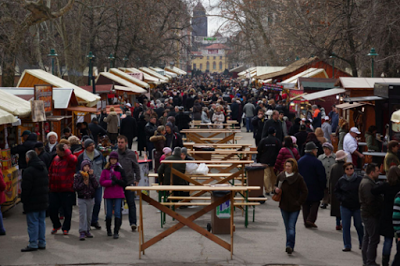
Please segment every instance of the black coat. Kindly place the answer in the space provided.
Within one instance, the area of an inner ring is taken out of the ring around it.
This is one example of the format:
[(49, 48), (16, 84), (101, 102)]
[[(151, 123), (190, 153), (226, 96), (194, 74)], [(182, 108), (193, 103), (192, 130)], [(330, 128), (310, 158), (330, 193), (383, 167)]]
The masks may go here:
[(158, 117), (164, 116), (163, 115), (165, 109), (162, 107), (160, 107), (153, 110), (156, 112), (156, 113)]
[(264, 119), (262, 118), (261, 120), (258, 116), (254, 116), (252, 120), (253, 129), (254, 133), (254, 137), (256, 141), (256, 142), (257, 147), (262, 138), (262, 132), (264, 123)]
[(107, 135), (107, 131), (104, 128), (97, 124), (93, 123), (89, 123), (88, 127), (92, 134), (93, 138), (93, 140), (96, 144), (97, 146), (98, 142), (98, 139), (99, 135)]
[[(145, 127), (146, 139), (146, 143), (150, 142), (150, 137), (152, 137), (157, 129), (157, 126), (156, 125), (149, 122), (148, 122)], [(149, 152), (151, 152), (150, 150)]]
[(170, 133), (172, 134), (165, 134), (165, 147), (170, 147), (173, 151), (175, 147), (183, 147), (183, 143), (182, 138), (180, 134), (175, 132)]
[(396, 195), (400, 190), (400, 183), (394, 186), (390, 186), (388, 182), (379, 182), (376, 187), (371, 190), (372, 194), (377, 195), (382, 194), (384, 197), (383, 211), (381, 212), (380, 221), (380, 234), (383, 236), (393, 238), (394, 236), (394, 231), (392, 222), (393, 208), (394, 199)]
[(46, 165), (36, 156), (30, 160), (27, 167), (23, 173), (21, 187), (21, 200), (23, 203), (23, 208), (25, 212), (31, 212), (44, 211), (48, 208), (48, 204), (49, 182), (48, 173)]
[(271, 167), (275, 165), (276, 160), (282, 145), (280, 141), (274, 136), (273, 135), (269, 135), (268, 137), (262, 139), (259, 144), (257, 148), (258, 153), (257, 156), (257, 162), (261, 163), (266, 164)]
[(179, 130), (180, 132), (183, 129), (189, 129), (189, 124), (192, 120), (188, 114), (184, 112), (180, 112), (176, 115), (175, 119), (175, 123)]
[(100, 126), (105, 130), (107, 130), (107, 124), (108, 123), (104, 122), (104, 118), (105, 118), (109, 115), (106, 113), (101, 113), (98, 119), (99, 123)]
[(48, 170), (51, 164), (53, 158), (52, 158), (50, 154), (45, 151), (42, 151), (38, 156), (40, 160), (42, 160), (45, 164), (47, 168), (47, 170)]
[[(158, 178), (160, 183), (164, 185), (170, 185), (171, 177), (171, 171), (170, 164), (161, 163), (161, 164), (158, 170)], [(173, 175), (173, 185), (187, 185), (188, 183), (187, 181), (175, 175)], [(177, 164), (172, 164), (172, 167), (182, 173), (185, 173), (186, 168), (186, 164), (184, 163), (175, 163)], [(166, 160), (182, 160), (180, 156), (179, 156), (172, 155), (166, 158), (164, 159)]]
[(19, 155), (18, 164), (20, 169), (24, 169), (27, 167), (26, 158), (26, 152), (30, 150), (34, 150), (34, 146), (37, 142), (37, 136), (35, 133), (31, 133), (33, 134), (30, 134), (24, 143), (11, 148), (11, 154), (17, 154)]
[[(126, 136), (128, 139), (132, 141), (133, 138), (137, 136), (137, 124), (136, 119), (129, 115), (130, 116), (127, 116), (123, 119), (121, 120), (120, 129), (120, 134)], [(154, 135), (154, 132), (153, 133)]]
[[(144, 151), (144, 147), (146, 147), (146, 134), (144, 129), (147, 122), (146, 121), (144, 115), (144, 113), (142, 113), (139, 117), (138, 124), (138, 128), (142, 130), (138, 130), (138, 136), (137, 140), (138, 144), (137, 149), (139, 151)], [(154, 132), (153, 133), (154, 135)]]
[(293, 125), (292, 126), (289, 131), (289, 135), (291, 136), (295, 136), (295, 133), (296, 135), (299, 131), (300, 127), (300, 120), (301, 122), (300, 118), (296, 118)]
[(239, 105), (236, 101), (230, 104), (232, 105), (230, 105), (231, 111), (231, 119), (233, 120), (237, 120), (239, 115)]
[(196, 120), (201, 120), (202, 108), (202, 107), (199, 103), (195, 103), (197, 104), (194, 104), (193, 109), (193, 119)]
[(333, 216), (337, 217), (341, 217), (340, 208), (340, 203), (336, 196), (335, 197), (334, 190), (336, 185), (339, 179), (344, 175), (344, 171), (343, 166), (345, 162), (343, 161), (338, 161), (332, 166), (330, 174), (329, 182), (328, 186), (330, 198), (331, 207), (331, 211), (330, 215)]
[(296, 144), (298, 145), (300, 153), (300, 156), (303, 156), (304, 154), (304, 145), (306, 142), (306, 141), (308, 134), (306, 131), (300, 131), (294, 135), (296, 138), (297, 139)]
[(342, 207), (344, 207), (353, 211), (355, 210), (359, 210), (360, 208), (359, 198), (358, 195), (359, 185), (362, 179), (362, 176), (358, 176), (351, 180), (349, 180), (344, 176), (342, 176), (338, 181), (335, 186), (334, 193), (336, 197), (339, 201)]
[(264, 124), (262, 132), (262, 138), (266, 137), (268, 134), (268, 129), (271, 127), (275, 128), (276, 134), (276, 138), (282, 142), (283, 140), (283, 133), (282, 122), (279, 120), (278, 120), (269, 119), (265, 121)]

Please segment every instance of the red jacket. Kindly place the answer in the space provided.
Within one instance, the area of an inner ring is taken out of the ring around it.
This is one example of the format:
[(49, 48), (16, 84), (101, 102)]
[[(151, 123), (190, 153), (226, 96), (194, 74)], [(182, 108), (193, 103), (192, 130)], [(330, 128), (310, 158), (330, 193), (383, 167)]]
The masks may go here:
[(61, 158), (57, 155), (53, 160), (51, 165), (49, 169), (49, 180), (50, 192), (74, 192), (73, 185), (74, 181), (74, 177), (77, 161), (77, 157), (71, 153), (70, 149), (65, 149), (65, 156)]
[(5, 192), (4, 192), (6, 188), (6, 185), (4, 181), (4, 177), (2, 172), (0, 168), (0, 205), (2, 204), (6, 201), (5, 196)]
[[(275, 164), (275, 171), (279, 171), (280, 172), (284, 171), (284, 164), (286, 160), (293, 157), (288, 148), (284, 147), (279, 151)], [(296, 148), (291, 148), (291, 150), (295, 158), (294, 158), (297, 162), (300, 158), (299, 154)]]

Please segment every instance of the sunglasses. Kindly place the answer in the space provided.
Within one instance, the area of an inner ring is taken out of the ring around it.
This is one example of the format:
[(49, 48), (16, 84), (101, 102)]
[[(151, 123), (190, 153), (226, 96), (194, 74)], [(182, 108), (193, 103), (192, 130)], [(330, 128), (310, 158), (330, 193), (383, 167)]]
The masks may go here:
[(355, 168), (347, 168), (344, 170), (353, 170)]

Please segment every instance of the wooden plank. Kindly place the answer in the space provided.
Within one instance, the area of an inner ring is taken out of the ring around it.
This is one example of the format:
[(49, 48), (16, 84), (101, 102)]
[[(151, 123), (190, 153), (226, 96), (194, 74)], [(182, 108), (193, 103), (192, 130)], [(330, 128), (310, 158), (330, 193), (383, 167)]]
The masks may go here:
[[(180, 185), (160, 185), (158, 186), (128, 186), (127, 185), (126, 190), (138, 191), (144, 190), (155, 191), (203, 191), (203, 194), (207, 192), (208, 191), (227, 191), (225, 190), (234, 191), (260, 190), (260, 186), (202, 186)], [(232, 175), (228, 178), (232, 180), (235, 176), (236, 177), (242, 173), (238, 172)], [(216, 184), (221, 184), (225, 183), (225, 179), (220, 181)]]
[(201, 163), (210, 164), (208, 163), (217, 164), (250, 164), (255, 162), (252, 160), (243, 160), (239, 161), (235, 160), (229, 161), (231, 160), (225, 161), (220, 160), (222, 161), (215, 160), (217, 161), (201, 160), (164, 160), (160, 162), (162, 163), (166, 163), (170, 164), (177, 163), (195, 163), (199, 164)]
[(206, 206), (201, 210), (192, 215), (187, 218), (185, 218), (177, 213), (159, 203), (148, 196), (143, 194), (143, 200), (144, 200), (161, 211), (164, 212), (179, 221), (180, 223), (170, 228), (156, 236), (151, 239), (143, 244), (142, 248), (144, 250), (171, 234), (182, 228), (186, 225), (195, 231), (208, 238), (215, 243), (221, 246), (230, 251), (231, 245), (204, 229), (197, 225), (192, 222), (202, 216), (229, 199), (232, 193), (231, 193)]

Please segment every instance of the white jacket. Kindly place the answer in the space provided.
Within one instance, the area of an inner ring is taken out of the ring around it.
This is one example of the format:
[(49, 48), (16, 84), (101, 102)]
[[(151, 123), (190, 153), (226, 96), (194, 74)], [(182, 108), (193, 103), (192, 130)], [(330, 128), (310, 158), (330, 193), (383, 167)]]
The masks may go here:
[(348, 153), (346, 162), (352, 162), (352, 153), (357, 150), (358, 146), (357, 140), (349, 133), (347, 133), (344, 138), (343, 145), (343, 150)]

